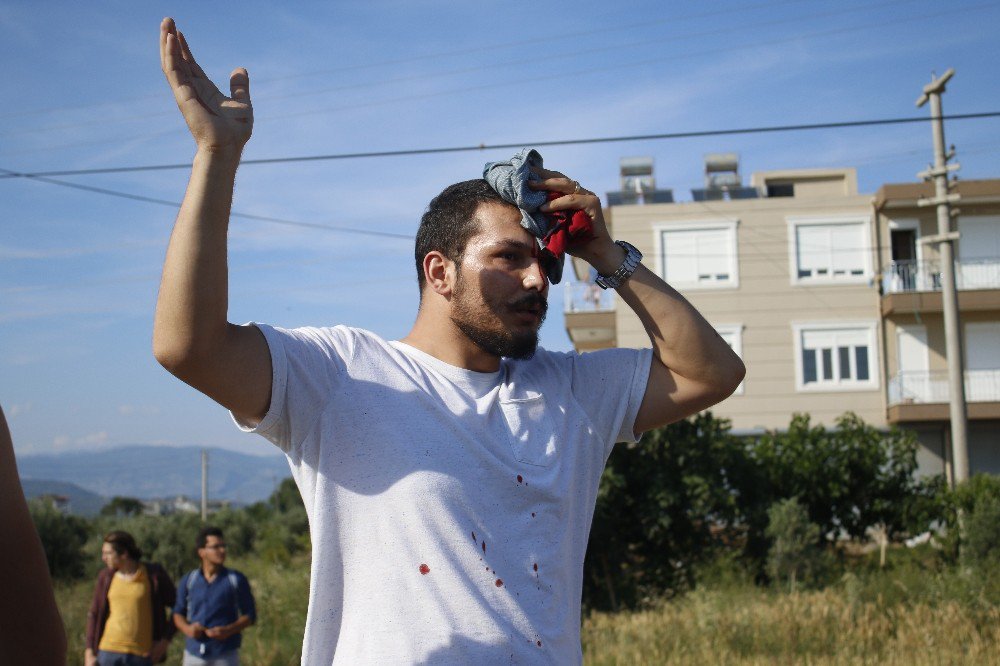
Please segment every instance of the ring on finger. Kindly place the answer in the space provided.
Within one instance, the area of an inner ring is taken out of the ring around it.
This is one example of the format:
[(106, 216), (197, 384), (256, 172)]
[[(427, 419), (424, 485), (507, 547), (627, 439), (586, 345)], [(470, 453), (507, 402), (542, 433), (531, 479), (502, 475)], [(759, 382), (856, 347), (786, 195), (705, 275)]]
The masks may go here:
[(574, 189), (573, 194), (579, 194), (581, 191), (581, 187), (579, 182), (574, 180), (573, 182), (574, 184)]

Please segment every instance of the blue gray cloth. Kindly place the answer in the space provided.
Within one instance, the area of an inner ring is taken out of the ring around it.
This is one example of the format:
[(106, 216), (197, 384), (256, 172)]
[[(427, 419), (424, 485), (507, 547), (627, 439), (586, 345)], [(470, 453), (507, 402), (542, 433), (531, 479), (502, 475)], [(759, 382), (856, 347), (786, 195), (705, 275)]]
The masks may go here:
[[(552, 224), (548, 216), (537, 209), (548, 200), (546, 191), (540, 190), (533, 190), (528, 187), (527, 182), (538, 182), (543, 179), (531, 171), (531, 167), (543, 167), (543, 158), (537, 150), (524, 148), (507, 161), (499, 162), (489, 162), (484, 166), (483, 177), (504, 200), (518, 207), (522, 215), (521, 225), (536, 237), (540, 249), (546, 248), (543, 239), (547, 237), (552, 229)], [(551, 261), (546, 262), (545, 270), (551, 283), (556, 284), (562, 279), (564, 257), (552, 257)]]

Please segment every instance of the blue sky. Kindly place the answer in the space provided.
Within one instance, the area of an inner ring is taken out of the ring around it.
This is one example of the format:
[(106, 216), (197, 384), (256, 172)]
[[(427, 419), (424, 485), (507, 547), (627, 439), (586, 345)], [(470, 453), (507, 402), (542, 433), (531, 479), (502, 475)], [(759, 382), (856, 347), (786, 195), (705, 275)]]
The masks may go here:
[[(498, 144), (925, 115), (913, 105), (932, 72), (957, 69), (944, 100), (946, 114), (999, 111), (1000, 4), (970, 0), (946, 3), (915, 0), (827, 3), (805, 1), (689, 3), (653, 1), (472, 3), (370, 0), (365, 2), (292, 3), (121, 2), (45, 3), (0, 1), (0, 100), (0, 168), (22, 173), (190, 162), (194, 147), (158, 68), (158, 23), (164, 15), (174, 16), (208, 75), (223, 84), (234, 66), (248, 67), (256, 120), (246, 159)], [(270, 445), (234, 431), (224, 410), (160, 370), (150, 354), (151, 325), (160, 269), (176, 209), (23, 178), (0, 178), (0, 396), (20, 455), (142, 443), (213, 446), (268, 453)], [(231, 320), (293, 325), (346, 323), (374, 330), (390, 339), (407, 334), (417, 300), (410, 240), (240, 219), (231, 224)], [(657, 181), (681, 199), (701, 183), (704, 153), (739, 151), (745, 180), (753, 170), (854, 165), (862, 192), (873, 192), (884, 182), (910, 182), (931, 158), (930, 126), (922, 123), (868, 128), (559, 146), (542, 150), (547, 162), (599, 193), (616, 188), (619, 157), (649, 154), (655, 159)], [(479, 176), (484, 162), (509, 157), (513, 149), (462, 153), (245, 166), (239, 172), (234, 211), (298, 222), (410, 235), (428, 200), (449, 183)], [(963, 179), (1000, 177), (1000, 119), (950, 122), (945, 137), (956, 145)], [(182, 170), (57, 177), (64, 182), (174, 202), (181, 200), (188, 174)], [(551, 349), (571, 348), (561, 321), (562, 289), (557, 287), (541, 341)]]

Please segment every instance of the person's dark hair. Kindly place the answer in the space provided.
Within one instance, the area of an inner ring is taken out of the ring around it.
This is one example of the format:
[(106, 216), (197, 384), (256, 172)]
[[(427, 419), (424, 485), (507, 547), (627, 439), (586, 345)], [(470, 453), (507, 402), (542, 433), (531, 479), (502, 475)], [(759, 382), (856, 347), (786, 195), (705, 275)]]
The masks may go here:
[(205, 526), (199, 530), (196, 539), (196, 548), (200, 549), (205, 547), (209, 536), (215, 536), (221, 540), (224, 539), (223, 531), (220, 528), (212, 526)]
[(139, 561), (142, 557), (142, 551), (137, 545), (132, 535), (124, 531), (116, 530), (107, 533), (102, 541), (111, 545), (113, 549), (118, 555), (127, 554), (134, 561)]
[(425, 282), (423, 267), (424, 258), (430, 251), (439, 251), (453, 261), (460, 265), (467, 241), (478, 231), (478, 221), (475, 214), (480, 205), (486, 203), (498, 203), (510, 206), (483, 178), (451, 184), (432, 200), (423, 216), (416, 236), (415, 249), (415, 260), (419, 287), (422, 295)]

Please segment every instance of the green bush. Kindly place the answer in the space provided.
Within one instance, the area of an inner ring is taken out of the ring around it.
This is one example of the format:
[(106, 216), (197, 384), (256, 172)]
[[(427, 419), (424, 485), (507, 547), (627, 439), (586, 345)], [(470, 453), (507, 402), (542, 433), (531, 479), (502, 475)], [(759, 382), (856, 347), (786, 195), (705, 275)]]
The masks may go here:
[(977, 499), (972, 511), (966, 517), (964, 527), (964, 541), (962, 551), (962, 557), (966, 564), (978, 569), (1000, 566), (1000, 498), (985, 495)]
[(767, 558), (767, 571), (774, 579), (788, 581), (790, 591), (794, 591), (799, 582), (816, 584), (820, 580), (829, 565), (820, 544), (820, 527), (810, 522), (806, 508), (795, 497), (776, 502), (768, 511), (769, 521), (765, 535), (772, 541)]
[(80, 577), (84, 572), (86, 557), (83, 550), (90, 529), (87, 520), (76, 516), (63, 514), (49, 500), (36, 499), (29, 502), (29, 511), (42, 543), (52, 577), (56, 579), (68, 580)]

